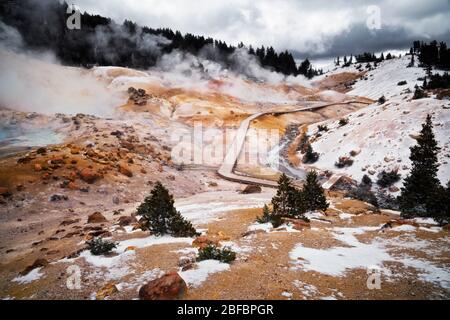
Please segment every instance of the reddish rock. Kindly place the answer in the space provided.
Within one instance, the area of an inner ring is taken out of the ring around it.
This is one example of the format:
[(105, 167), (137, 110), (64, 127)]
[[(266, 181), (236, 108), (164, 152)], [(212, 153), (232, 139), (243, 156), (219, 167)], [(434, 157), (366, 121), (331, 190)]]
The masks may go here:
[(38, 258), (33, 264), (27, 267), (21, 272), (20, 273), (21, 276), (25, 276), (26, 275), (34, 269), (47, 266), (49, 263), (46, 259), (40, 258)]
[(127, 226), (138, 222), (137, 219), (133, 216), (123, 216), (118, 219), (119, 226)]
[(199, 236), (194, 240), (192, 244), (194, 247), (203, 248), (211, 244), (217, 246), (219, 246), (219, 243), (216, 241), (210, 239), (205, 236)]
[(390, 186), (389, 189), (390, 192), (397, 192), (401, 190), (397, 187), (395, 186)]
[(84, 168), (79, 174), (82, 180), (90, 184), (94, 183), (95, 181), (101, 177), (97, 172), (89, 168)]
[(141, 300), (168, 300), (181, 299), (185, 294), (187, 290), (187, 286), (184, 280), (175, 272), (171, 272), (158, 279), (151, 281), (145, 285), (140, 288), (139, 292), (139, 296)]
[(70, 181), (75, 181), (78, 177), (77, 173), (74, 171), (73, 171), (69, 173), (68, 178)]
[(132, 171), (131, 170), (126, 164), (120, 163), (118, 169), (120, 173), (128, 177), (132, 177), (133, 175)]
[(67, 188), (71, 190), (79, 190), (79, 186), (74, 182), (72, 181), (68, 183)]
[(260, 186), (254, 185), (247, 185), (241, 192), (242, 194), (246, 194), (261, 193), (262, 190)]
[(43, 169), (41, 164), (37, 163), (34, 165), (34, 170), (37, 172), (43, 171), (41, 170)]
[(96, 212), (90, 215), (89, 214), (88, 221), (86, 222), (91, 223), (98, 223), (107, 222), (107, 220), (100, 212)]

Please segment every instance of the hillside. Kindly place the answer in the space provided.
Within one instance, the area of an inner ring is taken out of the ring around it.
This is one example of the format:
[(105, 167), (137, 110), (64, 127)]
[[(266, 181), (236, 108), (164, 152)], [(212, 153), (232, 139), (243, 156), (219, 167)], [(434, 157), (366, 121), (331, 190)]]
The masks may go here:
[[(423, 68), (414, 67), (406, 68), (411, 58), (407, 57), (382, 62), (375, 70), (369, 71), (362, 78), (358, 80), (346, 94), (350, 95), (363, 96), (376, 100), (383, 95), (388, 99), (384, 104), (376, 103), (348, 115), (348, 124), (341, 126), (337, 120), (331, 120), (314, 124), (308, 127), (308, 134), (312, 136), (312, 146), (320, 155), (319, 161), (313, 165), (319, 168), (350, 175), (359, 182), (364, 174), (374, 177), (383, 170), (389, 170), (398, 169), (403, 179), (410, 171), (409, 148), (415, 144), (415, 139), (427, 114), (431, 114), (435, 122), (435, 134), (442, 151), (439, 156), (439, 178), (444, 185), (450, 180), (450, 141), (447, 136), (450, 129), (450, 116), (448, 100), (438, 100), (434, 97), (416, 100), (412, 100), (415, 85), (424, 82), (416, 79), (426, 76)], [(349, 156), (353, 150), (355, 154), (352, 166), (340, 169), (334, 165), (338, 158), (344, 156)], [(318, 133), (317, 125), (326, 125), (330, 131)], [(342, 68), (343, 72), (352, 72), (353, 68)], [(401, 81), (406, 81), (407, 85), (397, 85)], [(401, 180), (396, 186), (401, 187)], [(336, 73), (342, 71), (338, 69)]]

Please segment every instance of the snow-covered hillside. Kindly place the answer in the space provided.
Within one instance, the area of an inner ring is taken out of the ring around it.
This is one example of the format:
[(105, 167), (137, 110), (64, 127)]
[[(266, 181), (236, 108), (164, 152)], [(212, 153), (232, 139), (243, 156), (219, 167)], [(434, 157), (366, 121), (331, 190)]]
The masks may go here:
[[(403, 57), (384, 61), (380, 63), (376, 69), (368, 72), (365, 77), (368, 80), (360, 80), (355, 84), (353, 89), (348, 94), (352, 95), (363, 96), (376, 100), (383, 95), (388, 99), (401, 96), (401, 93), (408, 89), (413, 91), (416, 84), (421, 85), (424, 81), (417, 78), (423, 78), (425, 75), (425, 71), (417, 66), (408, 68), (406, 67), (410, 62), (410, 56), (405, 56)], [(407, 81), (406, 85), (399, 85), (397, 84), (403, 81)]]
[[(419, 82), (417, 78), (423, 76), (425, 72), (420, 68), (406, 68), (410, 58), (403, 58), (386, 61), (380, 64), (378, 68), (367, 73), (368, 80), (359, 80), (349, 94), (368, 97), (375, 99), (383, 95), (387, 98), (387, 102), (382, 105), (376, 103), (351, 114), (347, 117), (349, 121), (347, 125), (340, 126), (338, 120), (331, 120), (310, 126), (309, 133), (313, 141), (312, 145), (314, 150), (320, 153), (320, 160), (314, 165), (319, 168), (347, 174), (359, 181), (365, 173), (374, 177), (383, 170), (398, 169), (403, 179), (410, 171), (409, 148), (416, 143), (414, 136), (418, 134), (427, 114), (433, 115), (434, 129), (441, 151), (439, 157), (440, 166), (439, 177), (444, 184), (450, 180), (450, 101), (431, 98), (412, 100), (413, 90), (414, 85)], [(350, 156), (351, 151), (354, 162), (352, 166), (340, 169), (334, 165), (340, 156)], [(329, 132), (320, 132), (321, 136), (314, 138), (320, 124), (326, 124)], [(397, 83), (403, 80), (407, 81), (407, 85), (398, 87)], [(406, 88), (411, 88), (411, 92), (405, 92)], [(402, 185), (401, 180), (396, 186)]]

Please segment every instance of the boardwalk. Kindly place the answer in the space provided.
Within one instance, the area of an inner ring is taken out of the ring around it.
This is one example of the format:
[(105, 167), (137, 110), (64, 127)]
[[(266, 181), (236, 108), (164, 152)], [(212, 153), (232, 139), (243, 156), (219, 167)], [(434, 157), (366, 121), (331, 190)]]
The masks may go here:
[[(237, 131), (235, 138), (229, 148), (221, 166), (218, 171), (219, 176), (232, 181), (242, 183), (259, 185), (269, 187), (276, 187), (277, 183), (274, 181), (239, 175), (234, 172), (234, 168), (245, 142), (246, 135), (252, 121), (264, 115), (270, 115), (268, 114), (276, 115), (314, 110), (335, 105), (352, 104), (369, 104), (369, 103), (357, 101), (351, 101), (342, 103), (320, 104), (314, 103), (310, 106), (309, 106), (287, 111), (270, 111), (257, 113), (250, 116), (243, 121)], [(340, 179), (340, 175), (335, 174), (327, 181), (323, 185), (324, 189), (329, 189)]]

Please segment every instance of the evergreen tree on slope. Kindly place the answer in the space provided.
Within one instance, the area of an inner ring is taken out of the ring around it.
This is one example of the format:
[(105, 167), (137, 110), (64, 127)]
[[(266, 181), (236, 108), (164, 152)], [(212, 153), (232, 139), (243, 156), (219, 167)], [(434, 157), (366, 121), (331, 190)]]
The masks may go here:
[(305, 203), (306, 208), (308, 211), (312, 211), (319, 210), (323, 211), (327, 210), (329, 204), (326, 200), (326, 197), (323, 189), (319, 183), (317, 177), (317, 173), (313, 170), (308, 172), (306, 179), (306, 182), (303, 188), (302, 193), (302, 199)]
[(137, 215), (143, 216), (145, 219), (145, 227), (153, 233), (158, 235), (169, 234), (178, 237), (189, 237), (197, 235), (196, 231), (190, 222), (184, 219), (174, 206), (173, 196), (169, 194), (169, 191), (158, 181), (151, 193), (137, 209)]
[(411, 152), (410, 159), (412, 162), (412, 168), (409, 176), (406, 177), (398, 200), (399, 200), (402, 217), (408, 218), (416, 216), (430, 216), (437, 206), (436, 201), (442, 193), (442, 188), (437, 177), (438, 169), (439, 165), (437, 156), (440, 148), (437, 145), (433, 131), (433, 126), (431, 116), (427, 114), (426, 122), (422, 125), (422, 129), (417, 141), (417, 145), (410, 148)]
[(276, 195), (272, 199), (273, 211), (273, 215), (281, 217), (298, 217), (303, 215), (306, 211), (304, 204), (301, 198), (301, 192), (291, 185), (291, 179), (283, 173), (280, 177), (278, 183), (278, 187)]

